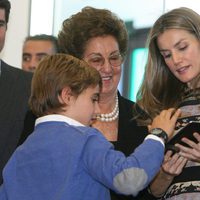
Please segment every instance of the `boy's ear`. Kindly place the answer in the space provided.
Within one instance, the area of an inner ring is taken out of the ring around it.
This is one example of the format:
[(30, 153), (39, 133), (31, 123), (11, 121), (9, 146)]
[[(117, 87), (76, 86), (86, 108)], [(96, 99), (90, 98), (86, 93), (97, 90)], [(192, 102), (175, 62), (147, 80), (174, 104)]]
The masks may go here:
[(64, 87), (62, 90), (60, 95), (59, 96), (59, 100), (62, 102), (60, 103), (69, 104), (70, 100), (71, 100), (72, 94), (71, 89), (68, 87)]

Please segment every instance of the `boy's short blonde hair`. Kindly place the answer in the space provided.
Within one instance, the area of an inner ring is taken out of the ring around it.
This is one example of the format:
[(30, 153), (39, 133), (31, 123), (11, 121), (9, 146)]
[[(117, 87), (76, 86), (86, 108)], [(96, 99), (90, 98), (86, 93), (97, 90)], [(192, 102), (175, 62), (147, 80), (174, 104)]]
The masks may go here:
[(55, 54), (50, 56), (46, 56), (39, 64), (38, 67), (34, 73), (32, 81), (31, 94), (29, 101), (30, 106), (33, 112), (39, 117), (49, 114), (58, 113), (56, 112), (62, 111), (63, 104), (59, 100), (59, 96), (63, 88), (67, 86), (71, 89), (73, 95), (77, 96), (89, 87), (94, 87), (98, 85), (102, 88), (102, 83), (101, 78), (99, 72), (95, 68), (91, 67), (84, 61), (69, 55), (65, 54)]

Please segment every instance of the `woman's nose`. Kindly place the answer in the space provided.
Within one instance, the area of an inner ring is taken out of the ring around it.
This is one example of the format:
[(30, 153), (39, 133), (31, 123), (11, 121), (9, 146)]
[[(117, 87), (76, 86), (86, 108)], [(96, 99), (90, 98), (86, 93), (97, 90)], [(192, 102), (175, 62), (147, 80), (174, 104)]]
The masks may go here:
[(108, 59), (105, 59), (105, 61), (101, 68), (101, 70), (105, 72), (109, 72), (112, 71), (112, 67), (113, 68)]
[(182, 61), (182, 57), (180, 53), (174, 53), (172, 56), (173, 61), (175, 65), (177, 65)]

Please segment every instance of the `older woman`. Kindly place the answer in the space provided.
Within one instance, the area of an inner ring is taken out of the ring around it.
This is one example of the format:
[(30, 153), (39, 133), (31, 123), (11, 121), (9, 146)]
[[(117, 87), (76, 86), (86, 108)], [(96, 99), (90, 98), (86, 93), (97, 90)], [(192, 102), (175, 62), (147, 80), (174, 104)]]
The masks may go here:
[[(131, 153), (132, 150), (142, 142), (147, 132), (147, 128), (137, 126), (136, 121), (132, 119), (133, 117), (132, 111), (134, 103), (129, 100), (122, 97), (117, 89), (121, 75), (122, 65), (126, 55), (127, 50), (128, 34), (125, 25), (121, 19), (120, 19), (114, 14), (108, 10), (104, 9), (97, 9), (90, 7), (86, 7), (76, 14), (65, 20), (64, 20), (62, 28), (58, 35), (58, 43), (62, 53), (66, 53), (85, 60), (92, 66), (98, 70), (101, 76), (103, 84), (102, 90), (100, 94), (100, 98), (99, 105), (101, 114), (98, 115), (91, 125), (92, 126), (100, 130), (107, 139), (112, 142), (117, 150), (120, 150), (127, 155)], [(126, 197), (112, 193), (112, 199), (133, 199), (133, 197)]]

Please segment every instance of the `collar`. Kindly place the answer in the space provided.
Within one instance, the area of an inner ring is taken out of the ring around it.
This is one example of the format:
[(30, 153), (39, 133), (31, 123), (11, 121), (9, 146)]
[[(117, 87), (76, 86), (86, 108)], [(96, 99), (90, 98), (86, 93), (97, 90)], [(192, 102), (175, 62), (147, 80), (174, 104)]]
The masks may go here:
[(52, 115), (48, 115), (41, 117), (37, 118), (35, 123), (35, 127), (36, 126), (41, 123), (46, 122), (54, 121), (59, 122), (65, 122), (71, 125), (78, 126), (84, 126), (84, 125), (77, 121), (71, 118), (67, 117), (63, 115), (55, 114), (50, 114)]

